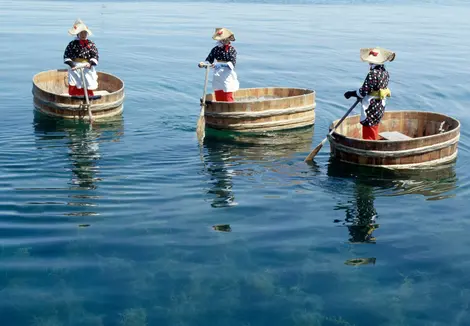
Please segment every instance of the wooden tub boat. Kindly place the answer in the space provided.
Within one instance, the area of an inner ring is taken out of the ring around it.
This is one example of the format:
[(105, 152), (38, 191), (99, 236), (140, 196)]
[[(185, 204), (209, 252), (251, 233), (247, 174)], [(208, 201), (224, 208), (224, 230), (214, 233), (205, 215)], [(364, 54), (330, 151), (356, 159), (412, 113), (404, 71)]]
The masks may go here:
[[(46, 71), (36, 74), (33, 78), (33, 87), (32, 91), (34, 98), (34, 105), (36, 110), (49, 116), (71, 119), (81, 118), (88, 119), (87, 111), (83, 106), (85, 100), (85, 96), (72, 96), (68, 95), (68, 86), (67, 69)], [(123, 110), (124, 92), (124, 83), (117, 77), (107, 73), (102, 72), (98, 72), (98, 77), (99, 89), (94, 91), (95, 96), (89, 98), (92, 113), (94, 119), (106, 118), (121, 114)]]
[[(446, 163), (455, 160), (458, 152), (457, 147), (460, 135), (460, 121), (445, 115), (431, 112), (413, 111), (386, 111), (379, 128), (380, 141), (362, 140), (362, 127), (359, 115), (346, 118), (333, 134), (329, 137), (331, 155), (340, 161), (367, 166), (378, 166), (395, 169), (401, 169), (425, 167)], [(338, 121), (334, 121), (330, 127), (331, 130)]]
[(205, 119), (207, 127), (214, 129), (254, 133), (279, 130), (284, 130), (304, 127), (313, 125), (315, 120), (315, 91), (307, 89), (289, 88), (274, 87), (272, 88), (256, 88), (240, 89), (234, 93), (234, 102), (225, 102), (215, 101), (215, 94), (208, 94), (206, 98)]

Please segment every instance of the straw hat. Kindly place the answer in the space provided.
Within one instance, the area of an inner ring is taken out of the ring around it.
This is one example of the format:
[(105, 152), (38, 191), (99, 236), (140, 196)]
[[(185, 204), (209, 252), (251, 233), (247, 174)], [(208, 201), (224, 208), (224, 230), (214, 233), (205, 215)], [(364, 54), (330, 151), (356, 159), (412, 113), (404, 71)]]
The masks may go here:
[(228, 29), (224, 28), (216, 28), (214, 33), (212, 37), (213, 39), (218, 41), (226, 39), (232, 36), (233, 37), (233, 41), (235, 41), (235, 37), (233, 33), (233, 32)]
[(89, 34), (87, 35), (93, 35), (92, 33), (81, 19), (77, 19), (74, 24), (73, 27), (67, 32), (71, 35), (76, 35), (83, 31), (85, 31)]
[(389, 50), (378, 47), (374, 47), (376, 48), (364, 48), (360, 49), (360, 57), (362, 61), (374, 64), (383, 64), (387, 61), (392, 62), (395, 58), (395, 53)]

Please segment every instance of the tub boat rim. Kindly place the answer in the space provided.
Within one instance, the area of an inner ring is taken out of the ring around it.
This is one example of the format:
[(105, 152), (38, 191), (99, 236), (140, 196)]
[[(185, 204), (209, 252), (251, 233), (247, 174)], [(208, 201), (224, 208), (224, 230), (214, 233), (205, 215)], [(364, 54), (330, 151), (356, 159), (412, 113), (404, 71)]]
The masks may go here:
[[(49, 73), (53, 73), (68, 72), (68, 69), (49, 69), (51, 70), (47, 70), (41, 71), (35, 74), (32, 78), (33, 85), (40, 90), (48, 94), (55, 95), (53, 96), (58, 96), (59, 98), (68, 99), (72, 97), (69, 95), (58, 94), (42, 87), (41, 88), (41, 84), (37, 82), (36, 78), (43, 74)], [(121, 82), (122, 86), (121, 88), (112, 92), (107, 92), (109, 93), (101, 95), (100, 94), (101, 98), (105, 98), (109, 96), (115, 95), (120, 92), (123, 92), (125, 88), (125, 84), (123, 80), (115, 75), (107, 72), (101, 71), (95, 71), (100, 74), (107, 75)]]
[[(228, 105), (237, 104), (242, 104), (257, 103), (264, 102), (279, 101), (287, 99), (293, 99), (298, 98), (312, 94), (316, 97), (316, 90), (308, 88), (292, 87), (275, 86), (273, 87), (260, 87), (240, 88), (235, 92), (242, 90), (247, 91), (252, 90), (275, 89), (286, 89), (299, 90), (303, 90), (308, 91), (304, 94), (284, 97), (278, 97), (270, 98), (262, 100), (242, 101), (235, 101), (231, 102), (223, 101), (216, 101), (212, 100), (207, 102), (223, 103)], [(214, 92), (206, 95), (213, 97)]]
[[(460, 132), (460, 128), (461, 124), (459, 120), (448, 115), (436, 112), (430, 111), (406, 110), (389, 110), (384, 113), (393, 113), (402, 112), (413, 113), (420, 114), (418, 113), (429, 114), (436, 114), (454, 121), (458, 124), (456, 127), (442, 133), (425, 136), (418, 137), (404, 140), (367, 140), (359, 138), (355, 138), (349, 137), (343, 134), (335, 132), (330, 136), (330, 134), (328, 138), (332, 138), (334, 141), (334, 135), (339, 136), (345, 139), (363, 142), (373, 143), (378, 142), (386, 144), (389, 143), (403, 143), (417, 141), (425, 139), (430, 139), (456, 131)], [(332, 121), (329, 127), (331, 132), (331, 130), (339, 119)], [(352, 115), (346, 118), (345, 121), (349, 119), (354, 118), (361, 115), (356, 113), (356, 115)], [(354, 147), (353, 145), (349, 147)]]

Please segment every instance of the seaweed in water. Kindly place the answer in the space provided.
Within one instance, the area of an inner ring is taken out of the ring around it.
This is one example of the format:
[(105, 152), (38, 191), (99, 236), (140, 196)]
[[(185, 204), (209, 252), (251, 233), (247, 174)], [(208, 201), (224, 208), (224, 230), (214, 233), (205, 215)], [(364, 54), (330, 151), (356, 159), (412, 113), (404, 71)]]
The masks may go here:
[(146, 326), (147, 324), (147, 316), (146, 311), (142, 308), (129, 308), (131, 309), (127, 309), (122, 313), (120, 315), (121, 319), (120, 321), (120, 325), (125, 326)]
[(353, 258), (355, 259), (350, 259), (345, 261), (345, 263), (346, 265), (355, 266), (372, 264), (375, 265), (376, 259), (377, 258)]
[(231, 228), (229, 224), (219, 224), (221, 225), (216, 225), (212, 226), (213, 229), (217, 231), (226, 232), (231, 232)]

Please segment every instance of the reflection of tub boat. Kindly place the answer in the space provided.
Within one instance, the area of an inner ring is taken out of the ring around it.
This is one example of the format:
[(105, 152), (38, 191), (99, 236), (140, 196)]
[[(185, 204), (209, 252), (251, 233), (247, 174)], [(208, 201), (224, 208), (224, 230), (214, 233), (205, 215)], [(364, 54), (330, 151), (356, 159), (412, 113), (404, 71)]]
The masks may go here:
[[(359, 122), (360, 116), (353, 116), (346, 118), (343, 122), (329, 138), (332, 156), (341, 161), (356, 164), (370, 166), (379, 166), (391, 168), (410, 168), (436, 165), (452, 161), (457, 157), (457, 147), (460, 134), (460, 121), (439, 113), (412, 111), (388, 111), (384, 115), (379, 128), (379, 133), (383, 138), (377, 141), (361, 140), (362, 127)], [(332, 129), (337, 121), (330, 125)]]
[(255, 88), (241, 89), (234, 93), (234, 102), (224, 102), (214, 101), (214, 95), (209, 93), (206, 97), (205, 119), (207, 127), (220, 130), (227, 130), (241, 132), (260, 132), (291, 129), (309, 126), (313, 125), (315, 120), (315, 92), (308, 89), (286, 88), (274, 87), (272, 88)]
[(456, 188), (457, 178), (455, 167), (455, 162), (433, 166), (427, 168), (413, 169), (390, 169), (379, 167), (371, 167), (345, 163), (338, 161), (332, 157), (329, 162), (327, 172), (328, 176), (338, 178), (351, 178), (356, 180), (356, 183), (366, 185), (380, 189), (380, 196), (396, 196), (408, 194), (419, 194), (429, 198), (426, 200), (438, 200), (453, 196), (450, 192)]
[[(71, 184), (75, 186), (79, 186), (85, 189), (95, 189), (97, 182), (101, 180), (97, 175), (99, 174), (101, 155), (100, 145), (104, 142), (114, 142), (119, 141), (124, 131), (124, 125), (122, 116), (118, 116), (109, 119), (96, 121), (91, 129), (89, 124), (79, 120), (59, 119), (54, 118), (39, 112), (34, 112), (34, 130), (37, 149), (54, 155), (58, 153), (53, 149), (58, 148), (67, 152), (67, 156), (70, 161), (70, 170), (72, 173)], [(62, 146), (56, 146), (59, 142)]]
[(300, 152), (304, 152), (310, 149), (312, 142), (314, 126), (285, 131), (265, 132), (261, 134), (253, 134), (233, 132), (224, 132), (208, 129), (206, 134), (205, 147), (213, 147), (229, 151), (231, 159), (235, 161), (248, 159), (264, 161), (274, 158), (284, 158), (287, 156), (294, 155)]
[[(271, 164), (277, 160), (308, 150), (311, 146), (314, 126), (288, 131), (267, 132), (260, 135), (253, 135), (230, 132), (223, 132), (216, 130), (208, 129), (203, 141), (203, 148), (205, 152), (201, 159), (207, 173), (210, 177), (208, 193), (210, 195), (213, 207), (227, 207), (237, 205), (235, 198), (235, 192), (233, 188), (234, 179), (240, 176), (251, 176), (256, 173), (255, 168), (269, 169), (273, 171), (279, 169), (279, 164)], [(286, 174), (291, 173), (287, 170)]]
[[(33, 87), (34, 105), (37, 111), (50, 116), (71, 119), (79, 118), (88, 119), (87, 110), (82, 106), (85, 102), (84, 96), (68, 96), (67, 70), (63, 70), (54, 70), (46, 71), (36, 74), (33, 78)], [(124, 83), (118, 78), (110, 74), (102, 72), (98, 72), (99, 88), (93, 93), (96, 95), (90, 98), (91, 109), (94, 119), (105, 118), (121, 114), (123, 109), (124, 93)]]

